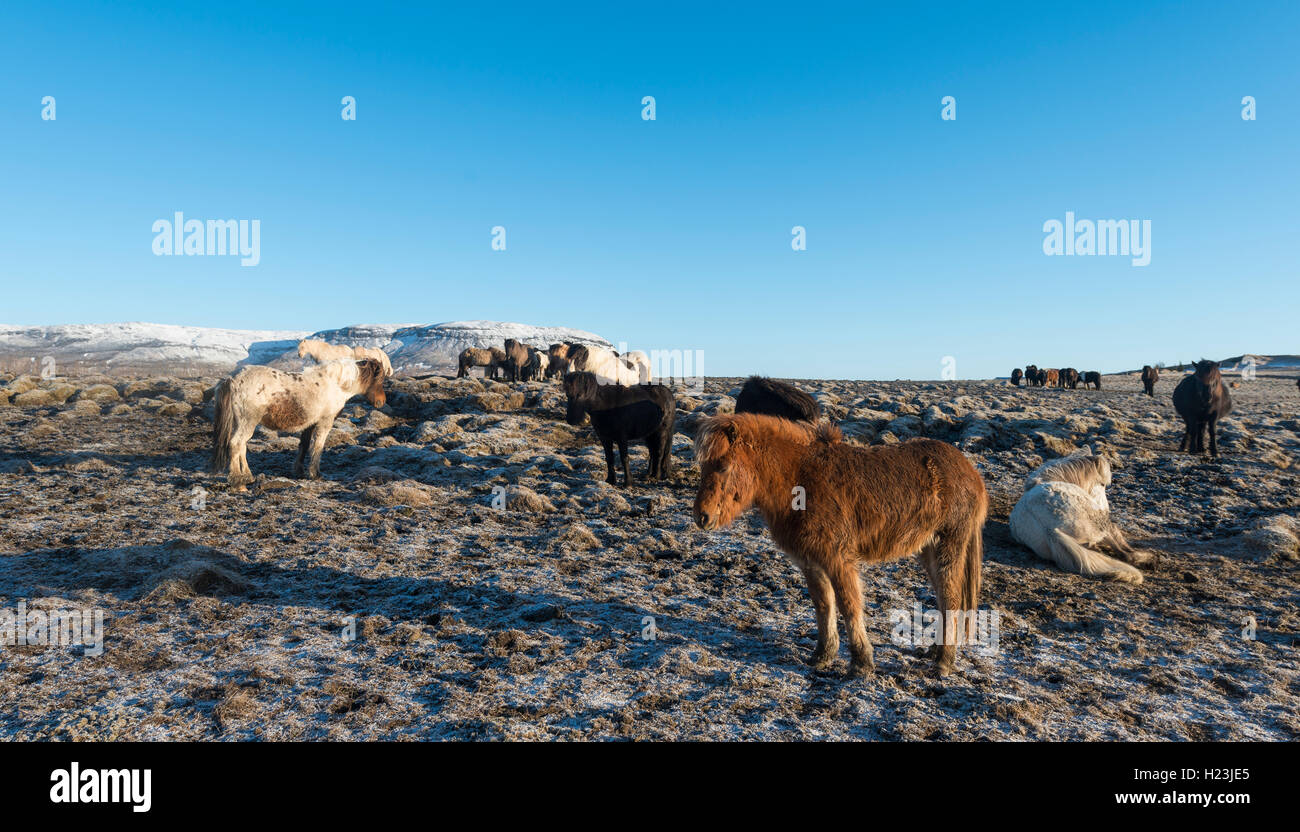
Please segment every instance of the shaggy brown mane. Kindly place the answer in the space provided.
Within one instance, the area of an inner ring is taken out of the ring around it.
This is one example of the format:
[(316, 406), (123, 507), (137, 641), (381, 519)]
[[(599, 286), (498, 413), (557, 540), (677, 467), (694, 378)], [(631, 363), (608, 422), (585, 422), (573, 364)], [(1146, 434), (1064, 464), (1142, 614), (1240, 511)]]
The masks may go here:
[[(767, 415), (746, 413), (721, 415), (705, 419), (695, 439), (695, 454), (698, 462), (712, 461), (727, 453), (731, 445), (752, 446), (757, 439), (765, 442), (773, 440), (808, 445), (815, 438), (820, 438), (822, 428), (814, 429), (811, 425)], [(825, 441), (838, 441), (840, 437), (839, 429), (828, 423), (824, 426), (834, 432), (834, 438)]]

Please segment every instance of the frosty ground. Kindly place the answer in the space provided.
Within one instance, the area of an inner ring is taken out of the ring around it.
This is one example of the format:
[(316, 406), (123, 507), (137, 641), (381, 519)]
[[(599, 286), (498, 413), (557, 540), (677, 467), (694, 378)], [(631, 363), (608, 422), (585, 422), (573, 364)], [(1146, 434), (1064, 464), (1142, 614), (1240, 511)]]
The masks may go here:
[[(922, 647), (891, 644), (888, 613), (934, 603), (920, 564), (911, 559), (862, 570), (877, 669), (869, 679), (846, 678), (847, 652), (829, 673), (807, 667), (816, 631), (806, 588), (752, 513), (724, 532), (700, 532), (689, 517), (697, 480), (690, 439), (701, 416), (731, 410), (738, 379), (710, 379), (702, 392), (679, 392), (675, 477), (670, 482), (611, 488), (590, 428), (565, 425), (562, 393), (552, 384), (436, 378), (395, 380), (386, 413), (352, 403), (338, 420), (317, 481), (288, 480), (297, 438), (258, 433), (248, 455), (259, 482), (241, 494), (204, 472), (209, 443), (205, 394), (215, 379), (0, 378), (0, 608), (104, 610), (105, 650), (98, 658), (77, 647), (0, 646), (0, 736), (10, 739), (1195, 739), (1294, 739), (1300, 732), (1297, 662), (1300, 400), (1293, 378), (1241, 380), (1222, 431), (1220, 463), (1175, 453), (1181, 428), (1169, 401), (1176, 377), (1166, 374), (1149, 400), (1133, 376), (1106, 376), (1103, 391), (1011, 388), (1006, 382), (806, 381), (851, 442), (884, 443), (925, 434), (966, 450), (986, 478), (993, 507), (985, 533), (984, 606), (1001, 614), (997, 652), (964, 652), (950, 677), (936, 678)], [(1158, 552), (1158, 563), (1140, 586), (1090, 581), (1060, 572), (1012, 541), (1006, 523), (1027, 471), (1084, 444), (1115, 457), (1112, 514), (1136, 546)], [(634, 476), (647, 468), (643, 448), (636, 448)]]

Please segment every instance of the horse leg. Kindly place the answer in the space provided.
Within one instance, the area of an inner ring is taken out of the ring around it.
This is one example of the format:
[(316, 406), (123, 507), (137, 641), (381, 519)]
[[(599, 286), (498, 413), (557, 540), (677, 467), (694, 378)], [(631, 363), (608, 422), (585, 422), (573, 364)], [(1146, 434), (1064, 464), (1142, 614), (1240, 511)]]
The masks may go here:
[(1135, 566), (1147, 565), (1155, 558), (1151, 553), (1134, 549), (1127, 541), (1120, 529), (1112, 524), (1100, 542), (1115, 551), (1122, 559)]
[(662, 432), (660, 442), (661, 454), (661, 458), (659, 470), (661, 479), (671, 477), (673, 464), (672, 455), (672, 427), (670, 424), (667, 429)]
[(829, 578), (824, 570), (819, 566), (810, 562), (802, 568), (815, 611), (818, 630), (817, 646), (808, 663), (816, 669), (826, 669), (835, 660), (839, 646), (839, 639), (834, 591)]
[(246, 484), (253, 481), (253, 476), (247, 460), (247, 445), (256, 429), (257, 425), (255, 421), (251, 426), (238, 425), (230, 439), (230, 455), (231, 463), (228, 481), (231, 485), (241, 488)]
[(1179, 452), (1193, 452), (1192, 447), (1192, 435), (1193, 423), (1189, 420), (1185, 420), (1185, 430), (1179, 448)]
[(313, 427), (313, 437), (310, 462), (308, 470), (308, 478), (313, 479), (320, 479), (320, 462), (329, 432), (333, 424), (333, 418), (316, 423)]
[(617, 485), (616, 465), (615, 462), (612, 438), (601, 437), (601, 441), (603, 445), (607, 464), (607, 475), (606, 482), (612, 485)]
[(863, 618), (863, 605), (860, 580), (856, 564), (847, 558), (841, 558), (838, 562), (829, 565), (826, 571), (833, 587), (839, 612), (843, 618), (851, 656), (850, 675), (862, 676), (870, 673), (874, 668), (873, 650), (866, 634)]
[(618, 442), (621, 460), (624, 473), (624, 481), (625, 487), (630, 487), (633, 482), (630, 470), (630, 464), (628, 442), (626, 435), (620, 435)]
[(649, 471), (646, 479), (662, 479), (663, 476), (661, 466), (662, 455), (661, 438), (657, 432), (652, 432), (645, 437), (649, 461)]
[(1213, 459), (1218, 457), (1217, 438), (1217, 416), (1213, 415), (1208, 420), (1207, 425), (1209, 436), (1210, 455)]
[(293, 474), (294, 478), (302, 478), (303, 474), (304, 462), (308, 449), (314, 441), (314, 435), (317, 427), (313, 425), (308, 427), (301, 432), (298, 453), (293, 468)]
[(955, 534), (943, 534), (938, 540), (923, 547), (920, 554), (925, 566), (937, 599), (941, 624), (941, 638), (936, 651), (937, 656), (936, 669), (939, 675), (945, 675), (954, 670), (957, 646), (963, 639), (964, 622), (965, 618), (961, 600), (966, 568), (964, 548), (966, 540)]

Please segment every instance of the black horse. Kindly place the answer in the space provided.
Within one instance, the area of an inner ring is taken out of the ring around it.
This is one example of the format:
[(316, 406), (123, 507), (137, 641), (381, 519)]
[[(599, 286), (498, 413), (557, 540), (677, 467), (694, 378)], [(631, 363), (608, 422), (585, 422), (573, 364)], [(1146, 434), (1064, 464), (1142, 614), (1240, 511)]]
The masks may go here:
[(1204, 435), (1208, 427), (1211, 457), (1218, 457), (1216, 430), (1217, 420), (1231, 412), (1232, 405), (1229, 393), (1222, 381), (1218, 365), (1214, 361), (1203, 360), (1196, 363), (1194, 373), (1184, 378), (1176, 387), (1173, 394), (1173, 404), (1185, 423), (1185, 431), (1179, 450), (1197, 454), (1205, 452)]
[(787, 383), (760, 376), (752, 376), (747, 379), (736, 400), (735, 413), (765, 414), (793, 421), (817, 422), (819, 417), (818, 404), (809, 394)]
[(1101, 374), (1097, 371), (1085, 371), (1083, 375), (1083, 382), (1086, 390), (1090, 384), (1097, 390), (1101, 390)]
[(627, 386), (598, 383), (596, 376), (589, 372), (574, 372), (564, 375), (564, 388), (568, 398), (566, 420), (571, 425), (579, 425), (588, 414), (604, 449), (608, 470), (607, 483), (618, 485), (613, 446), (617, 442), (622, 462), (625, 486), (632, 483), (628, 448), (629, 440), (643, 439), (647, 446), (650, 464), (647, 479), (663, 479), (671, 473), (672, 461), (671, 454), (675, 415), (675, 397), (669, 386), (652, 384)]

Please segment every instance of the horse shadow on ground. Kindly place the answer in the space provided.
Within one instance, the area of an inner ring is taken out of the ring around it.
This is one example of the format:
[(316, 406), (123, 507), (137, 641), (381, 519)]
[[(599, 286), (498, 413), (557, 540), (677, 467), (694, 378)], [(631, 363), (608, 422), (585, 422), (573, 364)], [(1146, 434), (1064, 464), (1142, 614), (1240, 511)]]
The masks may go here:
[[(503, 589), (486, 583), (458, 582), (431, 576), (364, 577), (329, 566), (298, 566), (246, 561), (212, 547), (195, 545), (181, 539), (163, 544), (86, 549), (73, 546), (32, 551), (5, 557), (0, 575), (0, 598), (18, 599), (91, 591), (118, 599), (117, 609), (146, 604), (155, 615), (173, 598), (159, 594), (177, 580), (183, 584), (181, 598), (211, 596), (235, 606), (270, 604), (290, 614), (306, 608), (333, 619), (381, 616), (391, 623), (423, 624), (434, 618), (451, 617), (490, 633), (516, 629), (535, 631), (566, 640), (570, 653), (590, 638), (636, 639), (647, 616), (663, 621), (666, 616), (628, 603), (567, 596), (547, 591), (523, 592)], [(797, 658), (800, 650), (718, 622), (709, 614), (685, 617), (675, 612), (671, 628), (662, 628), (655, 649), (642, 652), (630, 667), (649, 667), (670, 647), (694, 642), (710, 649), (725, 649), (728, 656), (744, 662), (767, 665)]]

